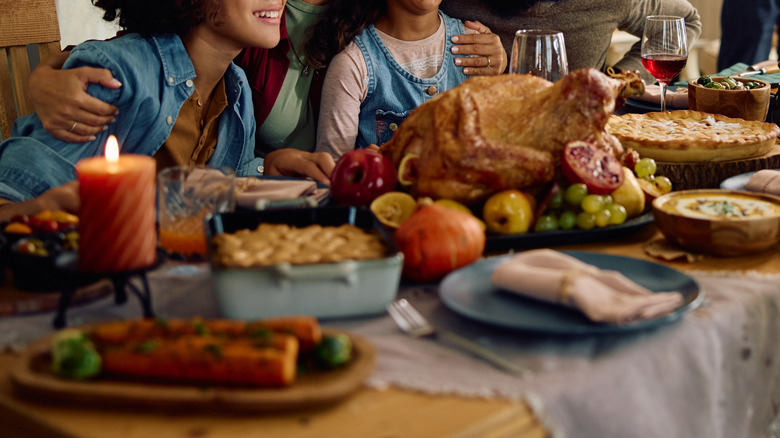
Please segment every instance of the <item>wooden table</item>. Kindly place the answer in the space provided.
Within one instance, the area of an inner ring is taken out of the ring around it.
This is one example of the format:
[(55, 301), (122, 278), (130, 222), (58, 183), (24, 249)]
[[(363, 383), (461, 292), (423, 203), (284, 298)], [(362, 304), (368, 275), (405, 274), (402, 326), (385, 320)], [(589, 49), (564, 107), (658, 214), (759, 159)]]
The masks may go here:
[[(466, 437), (544, 437), (549, 435), (526, 403), (520, 402), (432, 396), (390, 388), (384, 390), (362, 389), (341, 403), (326, 409), (255, 415), (196, 414), (158, 411), (106, 410), (73, 406), (51, 405), (13, 397), (7, 372), (15, 357), (13, 353), (0, 354), (0, 428), (3, 437), (101, 437), (234, 437), (253, 436), (276, 437), (435, 437), (443, 436)], [(692, 264), (660, 262), (682, 270), (716, 271), (720, 270), (743, 271), (753, 270), (765, 273), (780, 273), (780, 252), (775, 249), (761, 254), (737, 258), (708, 258)], [(661, 237), (653, 225), (624, 241), (562, 247), (558, 249), (587, 250), (657, 261), (644, 254), (643, 248), (647, 242)]]

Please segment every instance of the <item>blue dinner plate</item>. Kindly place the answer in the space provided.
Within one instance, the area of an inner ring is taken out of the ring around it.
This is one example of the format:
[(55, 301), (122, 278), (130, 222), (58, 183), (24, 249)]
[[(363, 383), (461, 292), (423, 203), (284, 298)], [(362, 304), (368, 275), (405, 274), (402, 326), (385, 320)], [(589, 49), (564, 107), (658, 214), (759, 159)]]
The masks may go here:
[(579, 335), (618, 333), (650, 328), (671, 323), (678, 320), (687, 312), (699, 306), (703, 297), (695, 280), (679, 271), (660, 264), (628, 257), (579, 251), (563, 251), (567, 254), (602, 269), (616, 270), (637, 283), (654, 292), (679, 291), (684, 297), (682, 304), (669, 314), (659, 318), (623, 324), (608, 324), (591, 322), (578, 310), (525, 297), (495, 287), (490, 283), (491, 274), (497, 266), (513, 255), (507, 255), (485, 259), (449, 274), (440, 284), (440, 297), (444, 304), (453, 311), (468, 318), (500, 327), (548, 334)]

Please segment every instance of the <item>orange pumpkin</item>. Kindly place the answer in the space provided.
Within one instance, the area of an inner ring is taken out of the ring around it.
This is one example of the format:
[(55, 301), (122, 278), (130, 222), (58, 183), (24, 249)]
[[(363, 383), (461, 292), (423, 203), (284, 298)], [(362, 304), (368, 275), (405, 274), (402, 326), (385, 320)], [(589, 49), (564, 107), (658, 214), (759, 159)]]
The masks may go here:
[(484, 250), (486, 239), (484, 230), (477, 219), (472, 215), (437, 204), (432, 204), (423, 207), (402, 223), (395, 233), (396, 243), (404, 255), (403, 274), (411, 280), (422, 282), (438, 281), (450, 272), (474, 262), (479, 259)]

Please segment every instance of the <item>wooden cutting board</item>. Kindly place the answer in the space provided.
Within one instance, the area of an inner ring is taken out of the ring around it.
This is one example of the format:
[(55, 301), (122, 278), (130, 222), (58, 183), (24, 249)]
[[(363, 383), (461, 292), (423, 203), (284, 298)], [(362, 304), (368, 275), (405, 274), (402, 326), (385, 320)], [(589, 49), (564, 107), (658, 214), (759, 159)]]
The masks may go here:
[[(66, 380), (56, 377), (49, 371), (51, 336), (32, 342), (11, 369), (10, 376), (16, 393), (41, 401), (74, 404), (80, 403), (93, 406), (181, 409), (224, 409), (230, 411), (274, 411), (321, 406), (337, 402), (357, 390), (372, 373), (375, 365), (375, 349), (369, 342), (358, 336), (348, 333), (353, 342), (352, 361), (344, 368), (300, 374), (293, 385), (285, 388), (249, 388), (157, 383), (138, 380), (119, 380), (105, 377), (87, 381)], [(345, 333), (334, 329), (323, 328), (323, 334)]]
[(780, 168), (780, 144), (776, 144), (768, 153), (761, 156), (746, 159), (718, 162), (683, 162), (679, 163), (665, 162), (657, 162), (657, 175), (664, 175), (672, 181), (674, 190), (679, 190), (705, 188), (719, 188), (721, 182), (730, 177), (748, 172), (764, 169), (771, 169)]

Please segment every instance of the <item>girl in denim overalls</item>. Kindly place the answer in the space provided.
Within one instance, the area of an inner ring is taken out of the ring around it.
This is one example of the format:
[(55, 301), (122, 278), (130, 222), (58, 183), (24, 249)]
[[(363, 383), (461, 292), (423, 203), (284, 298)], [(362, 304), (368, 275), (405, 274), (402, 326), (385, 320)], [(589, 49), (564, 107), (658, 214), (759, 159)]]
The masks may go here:
[[(486, 57), (465, 63), (453, 53), (453, 36), (476, 32), (473, 28), (467, 29), (462, 21), (451, 18), (438, 10), (441, 0), (393, 0), (370, 2), (358, 0), (337, 2), (351, 5), (336, 28), (362, 29), (345, 49), (336, 55), (331, 62), (325, 79), (318, 130), (317, 150), (329, 152), (337, 158), (348, 150), (381, 144), (389, 140), (397, 128), (414, 108), (442, 92), (461, 83), (469, 77), (458, 65), (481, 66), (480, 74), (498, 74), (502, 72), (501, 61), (505, 55), (499, 39), (495, 38), (494, 58)], [(351, 39), (348, 30), (342, 39)], [(330, 12), (336, 12), (334, 3)]]

